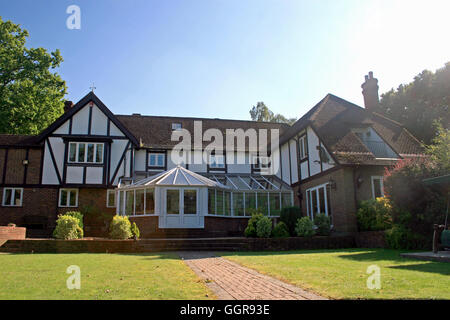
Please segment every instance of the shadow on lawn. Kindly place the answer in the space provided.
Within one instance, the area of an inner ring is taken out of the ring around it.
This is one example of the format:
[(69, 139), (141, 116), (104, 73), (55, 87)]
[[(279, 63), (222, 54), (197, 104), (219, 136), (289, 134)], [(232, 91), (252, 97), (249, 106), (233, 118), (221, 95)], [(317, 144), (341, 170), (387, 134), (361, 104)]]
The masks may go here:
[(445, 264), (446, 263), (438, 262), (429, 262), (427, 263), (409, 265), (391, 266), (387, 268), (402, 270), (406, 270), (422, 272), (433, 273), (438, 273), (446, 276), (450, 276), (450, 266)]

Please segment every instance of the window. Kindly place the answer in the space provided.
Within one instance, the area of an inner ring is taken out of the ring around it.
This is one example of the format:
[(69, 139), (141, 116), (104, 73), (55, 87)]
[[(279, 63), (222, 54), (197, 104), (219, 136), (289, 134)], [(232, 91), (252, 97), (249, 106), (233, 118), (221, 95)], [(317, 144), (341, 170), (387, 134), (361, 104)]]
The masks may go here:
[(224, 155), (210, 155), (210, 158), (209, 165), (211, 169), (224, 169), (225, 167), (225, 159)]
[(115, 208), (116, 206), (116, 195), (115, 190), (107, 190), (107, 202), (106, 206), (109, 208)]
[(231, 192), (224, 192), (224, 212), (225, 216), (231, 216)]
[(197, 214), (197, 191), (195, 190), (184, 190), (184, 199), (183, 197), (184, 203), (184, 209), (183, 213), (186, 214)]
[(379, 197), (384, 197), (383, 176), (373, 176), (371, 177), (372, 191), (372, 197), (375, 199)]
[(23, 188), (4, 188), (3, 195), (2, 205), (5, 206), (15, 206), (19, 207), (22, 206), (23, 190)]
[(269, 195), (270, 211), (270, 215), (273, 216), (278, 216), (280, 215), (281, 207), (281, 198), (279, 193), (270, 193)]
[(179, 192), (179, 190), (167, 190), (166, 197), (166, 204), (167, 214), (178, 214), (180, 213), (179, 202), (180, 197)]
[(126, 191), (125, 194), (125, 215), (131, 216), (129, 215), (134, 215), (134, 191), (132, 190), (130, 191)]
[(148, 189), (146, 190), (145, 201), (145, 213), (148, 214), (153, 214), (155, 213), (154, 209), (155, 205), (154, 198), (154, 189)]
[(299, 138), (299, 152), (300, 160), (302, 160), (308, 157), (308, 151), (306, 135), (305, 135)]
[(251, 208), (252, 209), (256, 209), (256, 194), (254, 193), (245, 193), (245, 215), (247, 216), (251, 216), (252, 212)]
[(260, 192), (262, 193), (257, 193), (257, 204), (258, 210), (262, 211), (263, 215), (268, 215), (268, 193), (264, 192)]
[(69, 144), (68, 163), (103, 163), (103, 157), (104, 143), (94, 143), (74, 142), (70, 142)]
[(233, 193), (233, 205), (234, 215), (237, 216), (244, 216), (244, 198), (243, 193)]
[(215, 215), (216, 211), (215, 206), (215, 189), (209, 189), (208, 192), (208, 214), (213, 215)]
[(143, 189), (137, 189), (139, 190), (135, 190), (135, 215), (143, 215), (144, 213), (145, 194), (145, 190)]
[(219, 215), (224, 215), (224, 195), (223, 191), (216, 190), (216, 214)]
[(258, 170), (259, 169), (266, 169), (270, 168), (270, 163), (271, 165), (270, 158), (271, 157), (261, 156), (255, 156), (253, 159), (253, 168)]
[(330, 204), (330, 199), (329, 192), (330, 194), (330, 189), (328, 184), (325, 184), (306, 190), (306, 196), (307, 212), (311, 219), (314, 219), (315, 216), (320, 213), (324, 213), (325, 215), (330, 216), (331, 215)]
[(78, 189), (60, 189), (59, 196), (59, 207), (77, 207), (78, 205)]
[(182, 124), (180, 123), (172, 123), (172, 129), (173, 131), (177, 130), (181, 130), (182, 128)]
[(149, 153), (149, 167), (164, 167), (165, 165), (165, 154), (163, 153)]

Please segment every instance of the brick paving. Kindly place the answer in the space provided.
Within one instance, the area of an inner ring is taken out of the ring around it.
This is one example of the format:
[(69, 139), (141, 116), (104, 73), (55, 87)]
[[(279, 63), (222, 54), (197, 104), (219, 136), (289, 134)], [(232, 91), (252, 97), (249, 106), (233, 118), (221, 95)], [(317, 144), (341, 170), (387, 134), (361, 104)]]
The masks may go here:
[(191, 268), (198, 276), (204, 280), (206, 284), (215, 294), (221, 300), (321, 300), (325, 299), (322, 297), (271, 277), (267, 276), (228, 260), (214, 255), (214, 253), (206, 252), (179, 252), (180, 257), (184, 260), (185, 264)]

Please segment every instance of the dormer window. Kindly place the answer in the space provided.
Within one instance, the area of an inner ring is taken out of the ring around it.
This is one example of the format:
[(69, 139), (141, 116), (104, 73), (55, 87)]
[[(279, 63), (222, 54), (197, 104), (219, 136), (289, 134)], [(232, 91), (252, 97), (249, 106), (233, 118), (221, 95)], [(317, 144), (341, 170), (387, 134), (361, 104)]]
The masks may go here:
[(224, 155), (219, 155), (212, 154), (209, 158), (209, 165), (210, 169), (222, 170), (225, 169), (225, 159)]
[(182, 128), (182, 124), (180, 123), (172, 123), (172, 130), (174, 131), (183, 129)]
[(255, 156), (253, 159), (253, 168), (256, 170), (262, 170), (270, 168), (270, 163), (271, 165), (270, 158), (271, 157), (263, 156)]
[(149, 160), (148, 166), (154, 168), (164, 168), (165, 166), (165, 153), (149, 153), (148, 158), (149, 156), (148, 162)]
[(102, 143), (73, 142), (70, 142), (69, 144), (68, 163), (94, 163), (98, 164), (103, 163), (103, 156), (104, 144)]

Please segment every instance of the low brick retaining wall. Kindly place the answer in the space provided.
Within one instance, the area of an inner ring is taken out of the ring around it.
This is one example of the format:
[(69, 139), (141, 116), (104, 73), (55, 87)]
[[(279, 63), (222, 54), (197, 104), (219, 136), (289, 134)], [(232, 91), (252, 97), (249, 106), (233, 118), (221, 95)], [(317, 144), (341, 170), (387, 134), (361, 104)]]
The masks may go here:
[(386, 244), (385, 243), (385, 231), (367, 231), (365, 232), (359, 232), (355, 234), (355, 243), (358, 248), (384, 248)]
[(248, 238), (222, 238), (200, 239), (147, 239), (135, 241), (133, 240), (111, 240), (105, 239), (83, 240), (63, 240), (43, 239), (7, 240), (0, 248), (0, 252), (23, 252), (46, 253), (117, 253), (149, 252), (179, 250), (187, 251), (191, 250), (226, 251), (254, 251), (271, 250), (275, 251), (309, 249), (327, 249), (350, 248), (355, 247), (354, 236), (331, 236), (329, 237), (264, 239)]
[(0, 226), (0, 240), (20, 239), (25, 239), (26, 235), (26, 228), (22, 227), (21, 227), (20, 227)]

